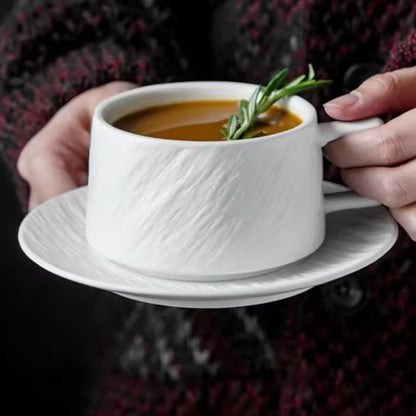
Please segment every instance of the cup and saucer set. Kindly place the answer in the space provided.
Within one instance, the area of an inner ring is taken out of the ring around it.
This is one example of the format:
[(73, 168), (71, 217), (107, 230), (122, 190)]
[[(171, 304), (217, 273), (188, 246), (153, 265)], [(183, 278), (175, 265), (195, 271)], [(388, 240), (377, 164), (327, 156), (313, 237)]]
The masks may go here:
[(378, 119), (349, 122), (318, 123), (315, 108), (301, 97), (293, 96), (285, 101), (284, 106), (301, 117), (302, 123), (292, 129), (266, 137), (234, 141), (191, 141), (148, 138), (113, 127), (115, 121), (132, 112), (167, 103), (196, 100), (247, 99), (254, 90), (255, 85), (229, 82), (186, 82), (147, 86), (128, 91), (103, 101), (95, 110), (92, 126), (88, 185), (50, 199), (30, 212), (21, 223), (18, 237), (22, 250), (35, 263), (54, 274), (78, 283), (109, 291), (134, 300), (168, 306), (196, 308), (221, 308), (245, 306), (282, 300), (362, 269), (384, 255), (397, 240), (398, 227), (386, 208), (339, 185), (322, 180), (322, 145), (349, 133), (377, 126), (382, 122)]

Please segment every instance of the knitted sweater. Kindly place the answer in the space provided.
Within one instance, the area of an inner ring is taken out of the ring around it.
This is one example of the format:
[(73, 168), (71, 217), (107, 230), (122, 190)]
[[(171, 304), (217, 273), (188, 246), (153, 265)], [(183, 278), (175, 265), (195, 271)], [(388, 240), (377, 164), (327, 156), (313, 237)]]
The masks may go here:
[[(395, 416), (416, 414), (416, 363), (413, 352), (416, 347), (416, 280), (415, 247), (404, 234), (393, 249), (376, 263), (355, 274), (284, 301), (259, 306), (224, 310), (197, 310), (154, 306), (131, 301), (130, 312), (110, 339), (101, 370), (91, 387), (88, 416), (150, 415), (276, 415)], [(145, 84), (175, 80), (213, 78), (256, 82), (265, 80), (283, 65), (302, 72), (308, 63), (313, 64), (319, 77), (328, 77), (336, 81), (324, 95), (308, 96), (318, 106), (323, 100), (352, 88), (366, 76), (383, 68), (390, 70), (416, 64), (416, 3), (403, 0), (392, 3), (386, 0), (353, 1), (345, 0), (238, 0), (193, 2), (114, 0), (31, 1), (19, 0), (0, 29), (0, 132), (1, 154), (8, 166), (24, 206), (28, 189), (15, 172), (16, 159), (23, 146), (63, 104), (84, 90), (119, 78)]]

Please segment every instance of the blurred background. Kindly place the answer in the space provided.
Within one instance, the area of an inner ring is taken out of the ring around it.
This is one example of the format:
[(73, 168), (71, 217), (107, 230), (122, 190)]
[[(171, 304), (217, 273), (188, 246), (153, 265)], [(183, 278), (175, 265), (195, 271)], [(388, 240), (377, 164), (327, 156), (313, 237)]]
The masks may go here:
[[(39, 268), (22, 254), (17, 241), (17, 230), (23, 216), (3, 161), (0, 160), (0, 241), (1, 247), (0, 270), (0, 367), (2, 384), (1, 389), (2, 414), (15, 415), (80, 415), (86, 399), (84, 395), (85, 387), (89, 380), (89, 376), (94, 370), (100, 353), (105, 346), (101, 340), (104, 333), (118, 323), (120, 317), (130, 302), (110, 293), (75, 284), (55, 276)], [(12, 6), (13, 0), (0, 0), (0, 19), (2, 22)]]

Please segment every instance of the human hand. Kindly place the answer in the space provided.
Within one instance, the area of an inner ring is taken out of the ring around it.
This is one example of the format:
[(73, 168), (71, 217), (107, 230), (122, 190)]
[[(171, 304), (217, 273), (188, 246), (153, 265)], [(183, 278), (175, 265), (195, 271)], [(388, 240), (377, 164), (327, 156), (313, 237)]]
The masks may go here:
[(60, 109), (42, 129), (24, 146), (17, 163), (17, 168), (20, 175), (29, 185), (30, 189), (29, 204), (29, 210), (52, 197), (69, 190), (86, 184), (90, 138), (90, 128), (92, 116), (96, 105), (101, 101), (115, 94), (135, 87), (133, 83), (116, 81), (86, 91), (74, 98)]
[(405, 112), (381, 126), (364, 131), (347, 135), (327, 145), (324, 151), (327, 158), (336, 166), (340, 167), (343, 180), (350, 187), (360, 194), (375, 199), (390, 208), (391, 213), (412, 239), (416, 241), (416, 66), (373, 76), (364, 82), (353, 92), (326, 103), (324, 107), (328, 115), (339, 120), (356, 120), (392, 112)]

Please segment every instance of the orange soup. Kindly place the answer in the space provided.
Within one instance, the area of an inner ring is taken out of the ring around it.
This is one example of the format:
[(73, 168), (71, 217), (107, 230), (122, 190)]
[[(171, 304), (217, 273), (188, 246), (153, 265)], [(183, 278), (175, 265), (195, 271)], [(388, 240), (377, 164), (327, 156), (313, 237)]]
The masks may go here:
[[(179, 140), (204, 141), (219, 141), (224, 140), (220, 132), (226, 125), (231, 114), (237, 113), (238, 101), (210, 101), (196, 101), (182, 102), (152, 107), (125, 116), (115, 122), (114, 126), (126, 131), (150, 137)], [(303, 121), (296, 114), (277, 106), (272, 106), (268, 111), (261, 115), (251, 131), (251, 137), (260, 137), (288, 130), (298, 125)]]

